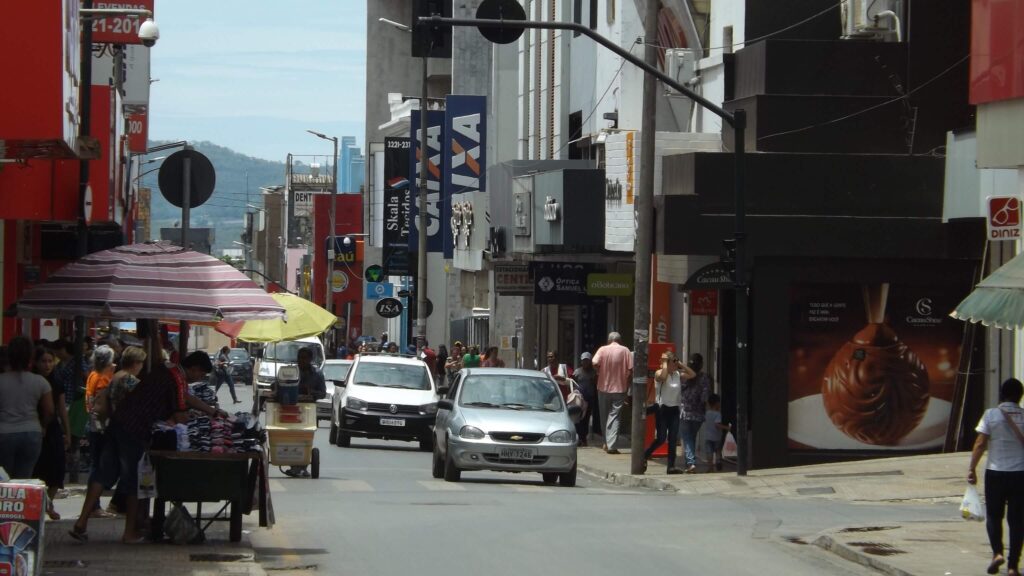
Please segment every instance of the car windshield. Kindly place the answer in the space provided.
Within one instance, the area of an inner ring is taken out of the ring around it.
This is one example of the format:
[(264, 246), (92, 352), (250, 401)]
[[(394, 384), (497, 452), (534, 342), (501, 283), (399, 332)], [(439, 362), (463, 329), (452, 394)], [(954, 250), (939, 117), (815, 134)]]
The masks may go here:
[(312, 362), (314, 366), (319, 366), (323, 361), (321, 347), (314, 343), (297, 341), (283, 341), (281, 342), (271, 343), (266, 346), (263, 358), (265, 361), (269, 361), (281, 363), (296, 363), (298, 352), (301, 348), (307, 347), (311, 349), (313, 353), (313, 357)]
[(395, 364), (368, 362), (363, 362), (358, 365), (352, 381), (357, 384), (383, 387), (402, 388), (418, 390), (431, 390), (431, 384), (426, 370), (425, 365)]
[(248, 353), (244, 350), (234, 349), (229, 352), (229, 360), (232, 362), (243, 363), (249, 361), (249, 357)]
[(351, 363), (338, 363), (328, 362), (323, 367), (323, 375), (326, 380), (337, 381), (344, 381), (351, 367)]
[(563, 407), (560, 394), (555, 383), (546, 377), (523, 375), (487, 375), (468, 375), (461, 385), (460, 405), (462, 406), (524, 410), (562, 411)]

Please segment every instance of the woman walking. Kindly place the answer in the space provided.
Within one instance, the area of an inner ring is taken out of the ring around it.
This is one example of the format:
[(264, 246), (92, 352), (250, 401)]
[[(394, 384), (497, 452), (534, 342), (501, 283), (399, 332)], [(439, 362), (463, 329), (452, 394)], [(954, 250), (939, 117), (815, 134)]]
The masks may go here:
[(50, 387), (45, 378), (31, 372), (32, 344), (27, 338), (19, 336), (12, 339), (7, 348), (7, 361), (9, 370), (0, 374), (0, 467), (4, 468), (11, 478), (24, 479), (30, 478), (42, 449), (44, 431), (54, 416), (54, 405)]
[(655, 451), (668, 439), (667, 474), (678, 474), (684, 472), (675, 466), (675, 449), (679, 436), (683, 381), (696, 377), (695, 372), (677, 359), (673, 352), (667, 351), (661, 357), (661, 366), (655, 374), (655, 395), (654, 406), (656, 421), (656, 437), (644, 453), (645, 461), (651, 458)]
[(56, 414), (49, 424), (45, 431), (41, 453), (35, 468), (34, 476), (46, 483), (48, 496), (46, 513), (51, 520), (59, 520), (60, 516), (56, 511), (53, 504), (57, 491), (63, 488), (66, 469), (66, 452), (70, 446), (70, 435), (67, 410), (64, 398), (65, 393), (63, 389), (54, 383), (53, 376), (56, 359), (54, 352), (46, 348), (35, 348), (33, 367), (35, 373), (45, 378), (50, 387)]
[(505, 365), (504, 361), (499, 356), (499, 351), (497, 346), (491, 346), (486, 349), (480, 365), (483, 367), (493, 368), (504, 367)]
[(222, 384), (227, 383), (230, 394), (234, 404), (240, 403), (235, 392), (235, 386), (230, 371), (230, 356), (229, 358), (230, 348), (224, 345), (219, 352), (215, 367), (216, 384), (214, 394), (217, 395)]
[[(977, 481), (976, 468), (984, 452), (988, 450), (985, 478), (986, 524), (993, 557), (987, 569), (987, 574), (997, 574), (1002, 564), (1007, 563), (1007, 576), (1019, 576), (1019, 564), (1024, 536), (1024, 430), (1024, 413), (1020, 405), (1024, 387), (1019, 380), (1010, 378), (1000, 386), (999, 406), (986, 410), (976, 429), (978, 435), (973, 449), (969, 467), (968, 482), (974, 485)], [(1003, 554), (1002, 526), (1004, 513), (1009, 527), (1009, 555), (1005, 558)]]

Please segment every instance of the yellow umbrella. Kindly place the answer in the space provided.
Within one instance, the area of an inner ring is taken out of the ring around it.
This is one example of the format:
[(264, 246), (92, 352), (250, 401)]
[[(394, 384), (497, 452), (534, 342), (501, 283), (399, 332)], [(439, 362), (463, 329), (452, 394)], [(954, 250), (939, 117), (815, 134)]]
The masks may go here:
[(273, 342), (298, 339), (319, 334), (331, 327), (338, 320), (335, 316), (323, 308), (305, 299), (289, 293), (273, 293), (272, 298), (285, 309), (287, 321), (279, 319), (256, 320), (234, 323), (221, 322), (216, 329), (226, 335), (248, 342)]

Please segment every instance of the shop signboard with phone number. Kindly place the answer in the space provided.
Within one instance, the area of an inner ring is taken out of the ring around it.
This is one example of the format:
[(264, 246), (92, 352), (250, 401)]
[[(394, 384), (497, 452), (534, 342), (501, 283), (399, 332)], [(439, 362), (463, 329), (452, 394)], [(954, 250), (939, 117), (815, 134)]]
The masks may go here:
[[(141, 44), (138, 34), (139, 28), (146, 18), (139, 16), (132, 16), (121, 14), (92, 19), (93, 42), (103, 44)], [(136, 0), (132, 1), (106, 2), (100, 1), (94, 2), (93, 9), (135, 9), (154, 11), (155, 0)]]

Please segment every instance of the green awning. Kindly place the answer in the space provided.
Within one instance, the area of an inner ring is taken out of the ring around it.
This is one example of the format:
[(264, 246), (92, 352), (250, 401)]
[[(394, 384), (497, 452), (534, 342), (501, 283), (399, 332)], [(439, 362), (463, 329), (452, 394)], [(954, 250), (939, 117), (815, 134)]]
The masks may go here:
[(1010, 329), (1024, 327), (1024, 254), (1019, 254), (979, 283), (969, 296), (964, 299), (950, 315), (954, 318), (999, 328)]

